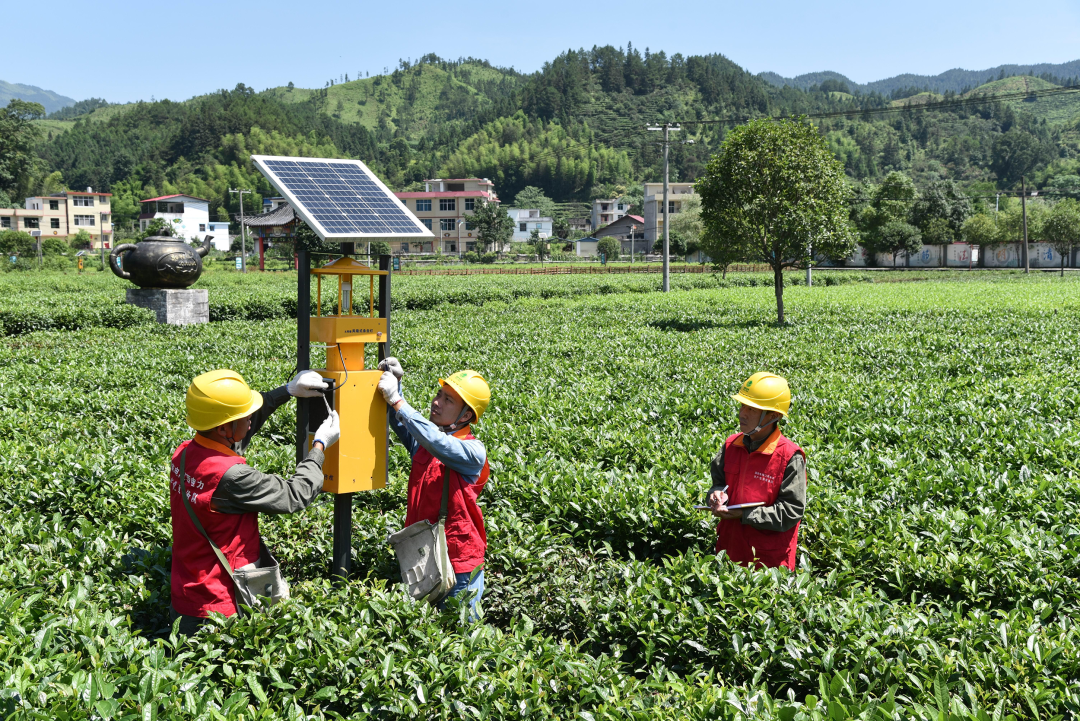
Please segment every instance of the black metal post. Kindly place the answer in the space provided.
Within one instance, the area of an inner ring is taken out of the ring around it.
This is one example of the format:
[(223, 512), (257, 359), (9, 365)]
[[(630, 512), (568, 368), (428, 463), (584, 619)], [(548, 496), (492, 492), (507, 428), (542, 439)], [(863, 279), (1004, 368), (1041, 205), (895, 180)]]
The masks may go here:
[[(310, 361), (310, 257), (307, 250), (297, 250), (298, 266), (297, 307), (297, 371), (309, 369)], [(307, 399), (297, 399), (296, 426), (296, 463), (300, 463), (306, 457), (307, 447), (308, 406)]]
[[(379, 255), (379, 270), (387, 271), (387, 275), (379, 277), (379, 316), (386, 319), (386, 336), (385, 343), (379, 344), (378, 352), (380, 360), (391, 356), (390, 340), (391, 318), (391, 281), (393, 268), (391, 255)], [(390, 442), (389, 431), (387, 429), (386, 446), (387, 451), (385, 455), (387, 462), (386, 473), (388, 477), (389, 446)]]
[(351, 526), (353, 493), (338, 493), (334, 497), (333, 540), (333, 556), (331, 574), (337, 584), (341, 584), (347, 581), (351, 564)]
[(386, 319), (387, 329), (386, 343), (379, 344), (378, 352), (380, 361), (390, 356), (390, 320), (391, 308), (390, 301), (392, 266), (392, 255), (379, 255), (379, 270), (387, 271), (387, 275), (379, 276), (379, 316)]
[[(333, 535), (333, 542), (331, 575), (337, 585), (344, 584), (348, 578), (351, 566), (351, 552), (353, 493), (339, 493), (334, 496)], [(355, 244), (342, 242), (340, 246), (340, 251), (343, 256), (355, 254)]]

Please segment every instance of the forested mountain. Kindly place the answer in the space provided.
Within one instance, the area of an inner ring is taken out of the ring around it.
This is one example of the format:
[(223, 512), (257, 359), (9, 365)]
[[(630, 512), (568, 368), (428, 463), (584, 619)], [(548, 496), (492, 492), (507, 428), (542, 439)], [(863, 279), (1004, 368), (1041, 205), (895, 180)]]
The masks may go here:
[(0, 80), (0, 106), (7, 105), (11, 99), (19, 99), (41, 104), (44, 108), (46, 113), (51, 113), (76, 103), (74, 99), (35, 86), (16, 83), (11, 83)]
[(934, 76), (910, 74), (903, 74), (864, 84), (857, 83), (838, 72), (828, 71), (803, 74), (792, 78), (785, 78), (773, 72), (763, 72), (757, 75), (778, 88), (787, 86), (807, 90), (828, 80), (834, 80), (844, 84), (853, 92), (889, 95), (909, 89), (939, 93), (952, 92), (961, 93), (996, 79), (1022, 75), (1043, 78), (1058, 84), (1080, 84), (1080, 59), (1060, 64), (1043, 63), (1028, 65), (1006, 64), (983, 70), (952, 69)]
[[(661, 177), (662, 157), (658, 134), (645, 128), (663, 120), (683, 123), (671, 151), (672, 179), (694, 180), (731, 127), (744, 119), (769, 115), (853, 113), (814, 119), (853, 181), (877, 181), (893, 170), (902, 170), (920, 184), (947, 179), (967, 187), (1008, 187), (1023, 174), (1034, 184), (1077, 172), (1080, 95), (1021, 95), (1008, 102), (984, 101), (945, 109), (921, 110), (913, 102), (958, 99), (954, 92), (899, 101), (879, 91), (851, 95), (838, 77), (823, 77), (808, 89), (774, 86), (720, 55), (686, 56), (606, 46), (564, 52), (529, 76), (473, 59), (448, 61), (432, 56), (401, 64), (392, 73), (309, 89), (287, 85), (258, 93), (242, 85), (182, 102), (162, 101), (100, 107), (73, 120), (41, 120), (36, 165), (3, 188), (13, 199), (59, 186), (101, 188), (115, 193), (114, 212), (120, 226), (136, 218), (138, 199), (179, 192), (210, 198), (212, 211), (222, 219), (239, 210), (228, 187), (249, 186), (262, 195), (273, 191), (250, 164), (251, 153), (360, 157), (394, 189), (416, 188), (425, 177), (473, 175), (491, 177), (502, 198), (511, 198), (526, 185), (538, 186), (557, 201), (581, 201)], [(985, 94), (1053, 88), (1048, 80), (1007, 78), (976, 89)]]

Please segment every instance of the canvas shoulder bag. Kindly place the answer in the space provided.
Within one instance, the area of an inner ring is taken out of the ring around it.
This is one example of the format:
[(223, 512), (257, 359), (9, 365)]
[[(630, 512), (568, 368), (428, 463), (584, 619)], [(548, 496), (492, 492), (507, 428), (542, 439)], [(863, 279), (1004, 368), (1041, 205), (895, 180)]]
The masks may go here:
[(180, 459), (182, 489), (181, 496), (188, 513), (196, 529), (209, 543), (221, 565), (232, 581), (236, 589), (235, 601), (238, 615), (243, 616), (242, 605), (254, 608), (271, 605), (289, 598), (289, 586), (281, 574), (278, 562), (261, 539), (259, 561), (234, 571), (231, 567), (225, 555), (209, 536), (194, 512), (186, 495), (186, 447)]
[(453, 588), (456, 582), (456, 576), (448, 554), (445, 532), (445, 523), (448, 511), (449, 489), (449, 472), (444, 464), (442, 500), (438, 522), (433, 524), (426, 520), (422, 520), (390, 535), (388, 539), (394, 550), (398, 560), (402, 579), (411, 597), (417, 601), (426, 600), (434, 606), (442, 601)]

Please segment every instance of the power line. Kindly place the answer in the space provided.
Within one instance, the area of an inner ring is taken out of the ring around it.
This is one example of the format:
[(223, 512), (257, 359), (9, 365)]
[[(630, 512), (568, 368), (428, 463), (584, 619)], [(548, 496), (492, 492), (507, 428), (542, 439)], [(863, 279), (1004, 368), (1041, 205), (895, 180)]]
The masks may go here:
[(857, 115), (877, 115), (918, 110), (932, 110), (1004, 102), (1012, 100), (1021, 100), (1032, 97), (1043, 97), (1067, 94), (1080, 91), (1080, 86), (1066, 86), (1046, 89), (974, 96), (921, 104), (910, 104), (877, 108), (865, 108), (796, 115), (748, 116), (703, 120), (687, 120), (677, 121), (683, 124), (710, 125), (733, 123), (744, 123), (758, 118), (780, 119), (788, 117), (802, 117), (814, 119), (824, 119)]

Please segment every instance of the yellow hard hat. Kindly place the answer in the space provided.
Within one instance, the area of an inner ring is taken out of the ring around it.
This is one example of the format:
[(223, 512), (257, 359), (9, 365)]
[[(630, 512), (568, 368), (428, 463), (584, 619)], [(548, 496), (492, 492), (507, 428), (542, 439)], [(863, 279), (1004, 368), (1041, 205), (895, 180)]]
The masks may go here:
[(473, 411), (478, 421), (488, 406), (490, 401), (490, 389), (487, 383), (478, 372), (470, 370), (466, 370), (452, 374), (444, 379), (439, 379), (440, 386), (449, 385)]
[(738, 393), (732, 396), (737, 402), (765, 411), (776, 411), (787, 417), (790, 406), (791, 396), (789, 385), (785, 379), (777, 375), (766, 372), (759, 372), (754, 374), (743, 383)]
[(262, 406), (263, 399), (261, 394), (251, 390), (241, 375), (229, 369), (219, 369), (199, 375), (191, 383), (186, 394), (187, 424), (197, 431), (204, 431), (246, 417)]

